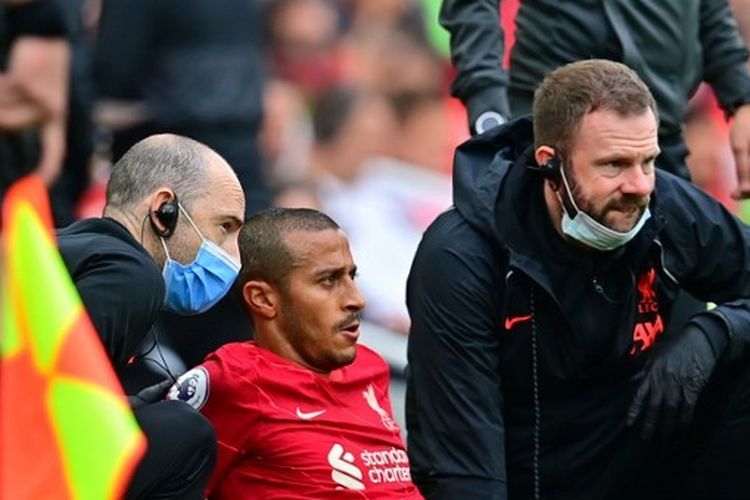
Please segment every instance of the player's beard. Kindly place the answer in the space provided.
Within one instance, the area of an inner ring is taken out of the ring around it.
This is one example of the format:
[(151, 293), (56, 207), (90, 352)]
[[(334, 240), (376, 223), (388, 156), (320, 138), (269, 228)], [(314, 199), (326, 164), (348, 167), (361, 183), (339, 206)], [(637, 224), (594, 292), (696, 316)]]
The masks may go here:
[(335, 330), (316, 332), (309, 328), (301, 317), (296, 312), (292, 300), (282, 295), (281, 300), (281, 327), (286, 336), (288, 341), (306, 364), (321, 372), (328, 372), (351, 363), (354, 359), (337, 351), (333, 347), (333, 342), (331, 338), (317, 339), (317, 333), (332, 336), (336, 334)]

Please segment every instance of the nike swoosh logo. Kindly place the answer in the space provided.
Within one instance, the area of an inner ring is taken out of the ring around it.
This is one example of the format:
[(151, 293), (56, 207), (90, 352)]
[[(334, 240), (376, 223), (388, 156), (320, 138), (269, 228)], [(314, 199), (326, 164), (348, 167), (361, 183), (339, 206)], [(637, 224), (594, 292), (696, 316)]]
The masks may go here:
[(323, 414), (326, 410), (322, 410), (310, 412), (303, 412), (298, 408), (297, 407), (296, 412), (297, 416), (301, 419), (306, 420), (310, 420), (315, 418)]
[(528, 315), (524, 316), (519, 316), (512, 318), (506, 318), (505, 323), (505, 329), (508, 330), (512, 329), (517, 323), (519, 323), (527, 321), (531, 319), (532, 319), (532, 315)]

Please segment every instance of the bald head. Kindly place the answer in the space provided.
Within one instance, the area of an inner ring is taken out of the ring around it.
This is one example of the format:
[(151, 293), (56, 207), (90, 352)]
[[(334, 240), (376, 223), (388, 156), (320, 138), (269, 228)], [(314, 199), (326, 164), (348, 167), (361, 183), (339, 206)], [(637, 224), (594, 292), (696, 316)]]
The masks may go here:
[(161, 187), (166, 187), (178, 194), (183, 205), (188, 206), (201, 194), (207, 177), (216, 174), (235, 176), (230, 167), (223, 158), (207, 146), (195, 140), (172, 134), (161, 134), (148, 137), (132, 146), (113, 167), (106, 193), (106, 207), (127, 212), (135, 207), (145, 198)]

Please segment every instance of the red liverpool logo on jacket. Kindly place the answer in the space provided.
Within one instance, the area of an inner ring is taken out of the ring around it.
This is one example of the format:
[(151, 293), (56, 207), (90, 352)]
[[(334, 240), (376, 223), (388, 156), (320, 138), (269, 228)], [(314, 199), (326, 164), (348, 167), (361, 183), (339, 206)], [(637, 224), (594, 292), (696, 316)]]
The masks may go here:
[(637, 320), (633, 332), (633, 345), (629, 354), (634, 355), (650, 348), (655, 341), (657, 336), (664, 332), (664, 328), (663, 321), (659, 312), (659, 306), (654, 288), (656, 277), (656, 272), (654, 268), (650, 268), (639, 277), (637, 284), (637, 290), (640, 295), (640, 299), (637, 305)]

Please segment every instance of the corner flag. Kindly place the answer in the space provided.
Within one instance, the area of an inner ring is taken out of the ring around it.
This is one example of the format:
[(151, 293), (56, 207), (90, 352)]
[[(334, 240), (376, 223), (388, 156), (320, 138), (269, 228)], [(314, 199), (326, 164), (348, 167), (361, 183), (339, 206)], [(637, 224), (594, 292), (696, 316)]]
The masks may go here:
[(0, 498), (19, 500), (57, 499), (96, 500), (121, 498), (133, 471), (145, 449), (146, 442), (124, 397), (120, 385), (54, 242), (48, 198), (42, 180), (32, 176), (20, 180), (7, 192), (2, 209), (2, 230), (0, 252), (0, 435)]

